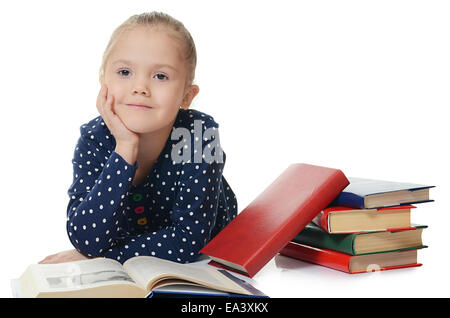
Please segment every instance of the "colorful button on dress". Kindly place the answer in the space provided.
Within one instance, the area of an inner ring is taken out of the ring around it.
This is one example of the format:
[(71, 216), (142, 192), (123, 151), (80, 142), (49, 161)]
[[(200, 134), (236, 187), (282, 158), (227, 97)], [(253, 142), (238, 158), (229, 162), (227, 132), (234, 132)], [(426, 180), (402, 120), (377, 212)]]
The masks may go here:
[[(237, 203), (235, 195), (222, 174), (226, 157), (222, 149), (223, 160), (193, 160), (199, 158), (194, 143), (198, 142), (198, 131), (193, 130), (200, 122), (203, 132), (214, 130), (218, 132), (218, 125), (211, 116), (193, 109), (180, 109), (175, 120), (172, 132), (177, 128), (183, 128), (191, 134), (190, 146), (184, 138), (184, 147), (192, 160), (172, 160), (173, 148), (178, 149), (181, 140), (170, 135), (162, 151), (145, 180), (138, 186), (131, 184), (139, 164), (129, 165), (115, 150), (115, 140), (100, 115), (80, 127), (81, 134), (74, 152), (73, 165), (73, 182), (68, 191), (70, 199), (67, 209), (67, 231), (73, 246), (83, 254), (94, 257), (101, 256), (118, 260), (122, 263), (133, 256), (148, 255), (184, 263), (194, 261), (199, 255), (198, 251), (237, 215)], [(203, 138), (202, 149), (210, 146), (219, 138)]]

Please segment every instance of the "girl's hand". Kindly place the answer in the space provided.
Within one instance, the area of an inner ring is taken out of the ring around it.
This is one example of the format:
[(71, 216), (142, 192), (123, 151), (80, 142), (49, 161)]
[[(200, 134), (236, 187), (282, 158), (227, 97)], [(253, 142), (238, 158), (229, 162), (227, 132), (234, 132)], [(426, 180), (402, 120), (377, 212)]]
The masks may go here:
[(97, 98), (97, 108), (105, 123), (109, 129), (116, 140), (116, 144), (127, 145), (137, 147), (139, 142), (139, 135), (136, 133), (130, 130), (125, 126), (120, 118), (115, 113), (113, 108), (114, 102), (114, 97), (112, 94), (108, 94), (108, 89), (104, 83), (100, 90), (99, 94)]
[(73, 249), (69, 250), (50, 255), (46, 257), (37, 264), (53, 264), (83, 260), (90, 259), (77, 251), (77, 250)]

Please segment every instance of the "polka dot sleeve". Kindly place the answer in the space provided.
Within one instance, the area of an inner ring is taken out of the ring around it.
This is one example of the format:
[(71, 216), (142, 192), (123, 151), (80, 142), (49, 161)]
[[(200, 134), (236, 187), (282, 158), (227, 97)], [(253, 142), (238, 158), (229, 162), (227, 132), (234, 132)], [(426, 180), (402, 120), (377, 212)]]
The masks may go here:
[(183, 263), (194, 261), (199, 255), (198, 251), (209, 241), (213, 229), (216, 222), (219, 192), (224, 164), (214, 161), (210, 163), (188, 163), (184, 164), (178, 183), (178, 192), (172, 208), (171, 225), (153, 232), (117, 240), (114, 246), (105, 253), (105, 257), (116, 259), (122, 263), (132, 257), (140, 255), (149, 255)]
[(78, 141), (73, 160), (73, 182), (68, 191), (70, 199), (67, 209), (67, 231), (71, 242), (78, 251), (87, 256), (100, 256), (118, 239), (127, 223), (123, 214), (118, 212), (121, 201), (130, 186), (137, 168), (137, 163), (133, 166), (127, 163), (115, 150), (106, 161), (100, 159), (98, 148), (91, 142), (82, 136)]

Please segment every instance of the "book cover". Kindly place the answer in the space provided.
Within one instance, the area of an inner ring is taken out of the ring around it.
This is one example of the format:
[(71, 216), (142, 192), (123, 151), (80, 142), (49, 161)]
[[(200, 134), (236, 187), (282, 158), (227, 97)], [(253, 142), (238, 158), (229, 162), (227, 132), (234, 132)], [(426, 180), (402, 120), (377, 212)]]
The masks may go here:
[(417, 250), (411, 250), (374, 254), (354, 256), (339, 252), (310, 246), (293, 242), (289, 242), (280, 252), (280, 254), (286, 256), (337, 270), (352, 274), (396, 269), (423, 266), (417, 260)]
[(341, 170), (306, 164), (292, 164), (275, 180), (204, 247), (199, 251), (213, 258), (213, 262), (219, 263), (227, 268), (231, 268), (242, 274), (252, 277), (296, 235), (348, 185), (348, 181)]
[(219, 291), (212, 292), (211, 290), (200, 286), (172, 285), (163, 287), (153, 291), (149, 294), (148, 298), (217, 298), (270, 298), (248, 282), (238, 278), (229, 273), (225, 270), (219, 270), (221, 273), (238, 284), (239, 285), (251, 293), (248, 295)]
[[(339, 234), (330, 234), (313, 222), (310, 222), (297, 236), (292, 239), (292, 242), (335, 251), (351, 255), (360, 255), (398, 251), (404, 250), (425, 248), (428, 247), (422, 244), (421, 233), (412, 233), (411, 231), (421, 230), (428, 227), (424, 225), (416, 225), (406, 229), (393, 231)], [(367, 247), (364, 249), (357, 248), (357, 240), (360, 238), (369, 238), (372, 236), (376, 237), (365, 245), (369, 245), (370, 252), (367, 252)], [(405, 234), (418, 234), (413, 237), (408, 239)]]
[[(350, 184), (341, 192), (330, 206), (343, 206), (357, 208), (379, 208), (399, 205), (423, 203), (426, 202), (432, 202), (435, 201), (430, 199), (425, 195), (423, 198), (415, 196), (415, 194), (434, 187), (434, 186), (418, 184), (379, 180), (362, 178), (349, 177)], [(383, 202), (383, 197), (381, 201), (374, 204), (367, 204), (367, 198), (376, 195), (388, 195), (384, 197), (386, 201)], [(393, 200), (388, 196), (396, 193), (402, 196), (397, 200)]]

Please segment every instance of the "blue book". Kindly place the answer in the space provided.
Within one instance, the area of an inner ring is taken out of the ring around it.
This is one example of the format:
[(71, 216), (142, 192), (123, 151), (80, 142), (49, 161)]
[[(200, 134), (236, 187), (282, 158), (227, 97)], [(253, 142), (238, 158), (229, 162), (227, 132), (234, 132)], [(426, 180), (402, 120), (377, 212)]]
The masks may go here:
[(249, 292), (249, 294), (243, 294), (233, 293), (207, 288), (203, 286), (185, 285), (184, 284), (164, 286), (154, 290), (148, 295), (148, 298), (269, 298), (269, 297), (246, 281), (238, 278), (225, 270), (217, 270), (222, 274)]
[(329, 206), (343, 206), (362, 209), (387, 207), (394, 206), (414, 204), (435, 201), (430, 199), (429, 194), (429, 189), (435, 186), (410, 183), (399, 182), (349, 177), (350, 183)]

